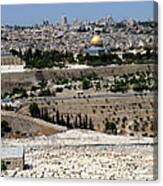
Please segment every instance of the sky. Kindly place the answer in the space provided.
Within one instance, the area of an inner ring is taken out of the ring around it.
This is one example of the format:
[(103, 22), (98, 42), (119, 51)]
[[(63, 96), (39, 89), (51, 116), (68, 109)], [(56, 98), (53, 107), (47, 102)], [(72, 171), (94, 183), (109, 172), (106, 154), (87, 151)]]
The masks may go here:
[(76, 18), (80, 20), (88, 20), (93, 21), (106, 16), (112, 16), (115, 21), (119, 21), (125, 19), (133, 18), (137, 20), (146, 20), (153, 19), (153, 1), (146, 1), (142, 2), (136, 1), (138, 2), (110, 2), (96, 3), (98, 2), (92, 3), (79, 3), (45, 4), (41, 4), (7, 5), (1, 5), (1, 21), (2, 25), (6, 24), (11, 25), (29, 25), (40, 24), (43, 20), (47, 19), (51, 23), (55, 23), (60, 21), (62, 15), (66, 15), (68, 19), (68, 22), (72, 22)]

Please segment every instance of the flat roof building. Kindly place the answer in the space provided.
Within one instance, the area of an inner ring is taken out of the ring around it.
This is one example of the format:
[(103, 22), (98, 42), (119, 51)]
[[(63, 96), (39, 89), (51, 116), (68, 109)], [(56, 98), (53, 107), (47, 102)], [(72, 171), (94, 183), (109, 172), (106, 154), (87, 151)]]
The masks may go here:
[(4, 161), (5, 167), (6, 165), (7, 170), (13, 170), (17, 168), (21, 170), (23, 170), (24, 164), (24, 152), (23, 147), (18, 147), (2, 146), (1, 149), (1, 161)]

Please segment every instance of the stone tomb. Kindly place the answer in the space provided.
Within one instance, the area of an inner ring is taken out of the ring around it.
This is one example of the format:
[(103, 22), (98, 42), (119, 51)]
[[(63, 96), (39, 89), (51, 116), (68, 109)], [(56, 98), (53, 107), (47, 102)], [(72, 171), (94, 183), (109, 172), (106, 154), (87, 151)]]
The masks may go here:
[(1, 149), (1, 161), (4, 161), (5, 167), (6, 165), (7, 170), (14, 170), (16, 169), (23, 170), (24, 164), (24, 152), (23, 147), (13, 147), (15, 146), (10, 147), (6, 147), (2, 146)]

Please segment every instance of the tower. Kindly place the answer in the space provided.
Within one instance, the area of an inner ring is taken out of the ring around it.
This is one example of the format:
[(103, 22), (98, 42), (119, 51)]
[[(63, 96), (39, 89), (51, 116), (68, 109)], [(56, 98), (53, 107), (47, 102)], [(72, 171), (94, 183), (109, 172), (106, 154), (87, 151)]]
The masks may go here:
[(63, 15), (61, 18), (61, 25), (67, 25), (68, 24), (67, 17), (68, 16)]

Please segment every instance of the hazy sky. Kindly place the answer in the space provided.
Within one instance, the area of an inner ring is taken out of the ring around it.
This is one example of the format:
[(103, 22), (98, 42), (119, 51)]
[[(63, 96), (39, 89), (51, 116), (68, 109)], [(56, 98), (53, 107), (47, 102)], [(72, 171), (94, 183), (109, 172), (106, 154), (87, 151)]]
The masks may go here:
[(68, 18), (69, 23), (76, 18), (80, 20), (95, 20), (104, 16), (111, 15), (115, 21), (124, 19), (133, 18), (137, 20), (144, 20), (153, 19), (153, 1), (147, 1), (141, 2), (137, 2), (120, 2), (88, 3), (82, 3), (48, 4), (39, 4), (17, 5), (2, 5), (1, 9), (1, 13), (2, 17), (1, 16), (2, 25), (5, 24), (15, 25), (13, 24), (22, 25), (30, 25), (38, 23), (41, 23), (44, 19), (48, 19), (50, 23), (54, 23), (60, 21), (60, 17), (65, 14)]

